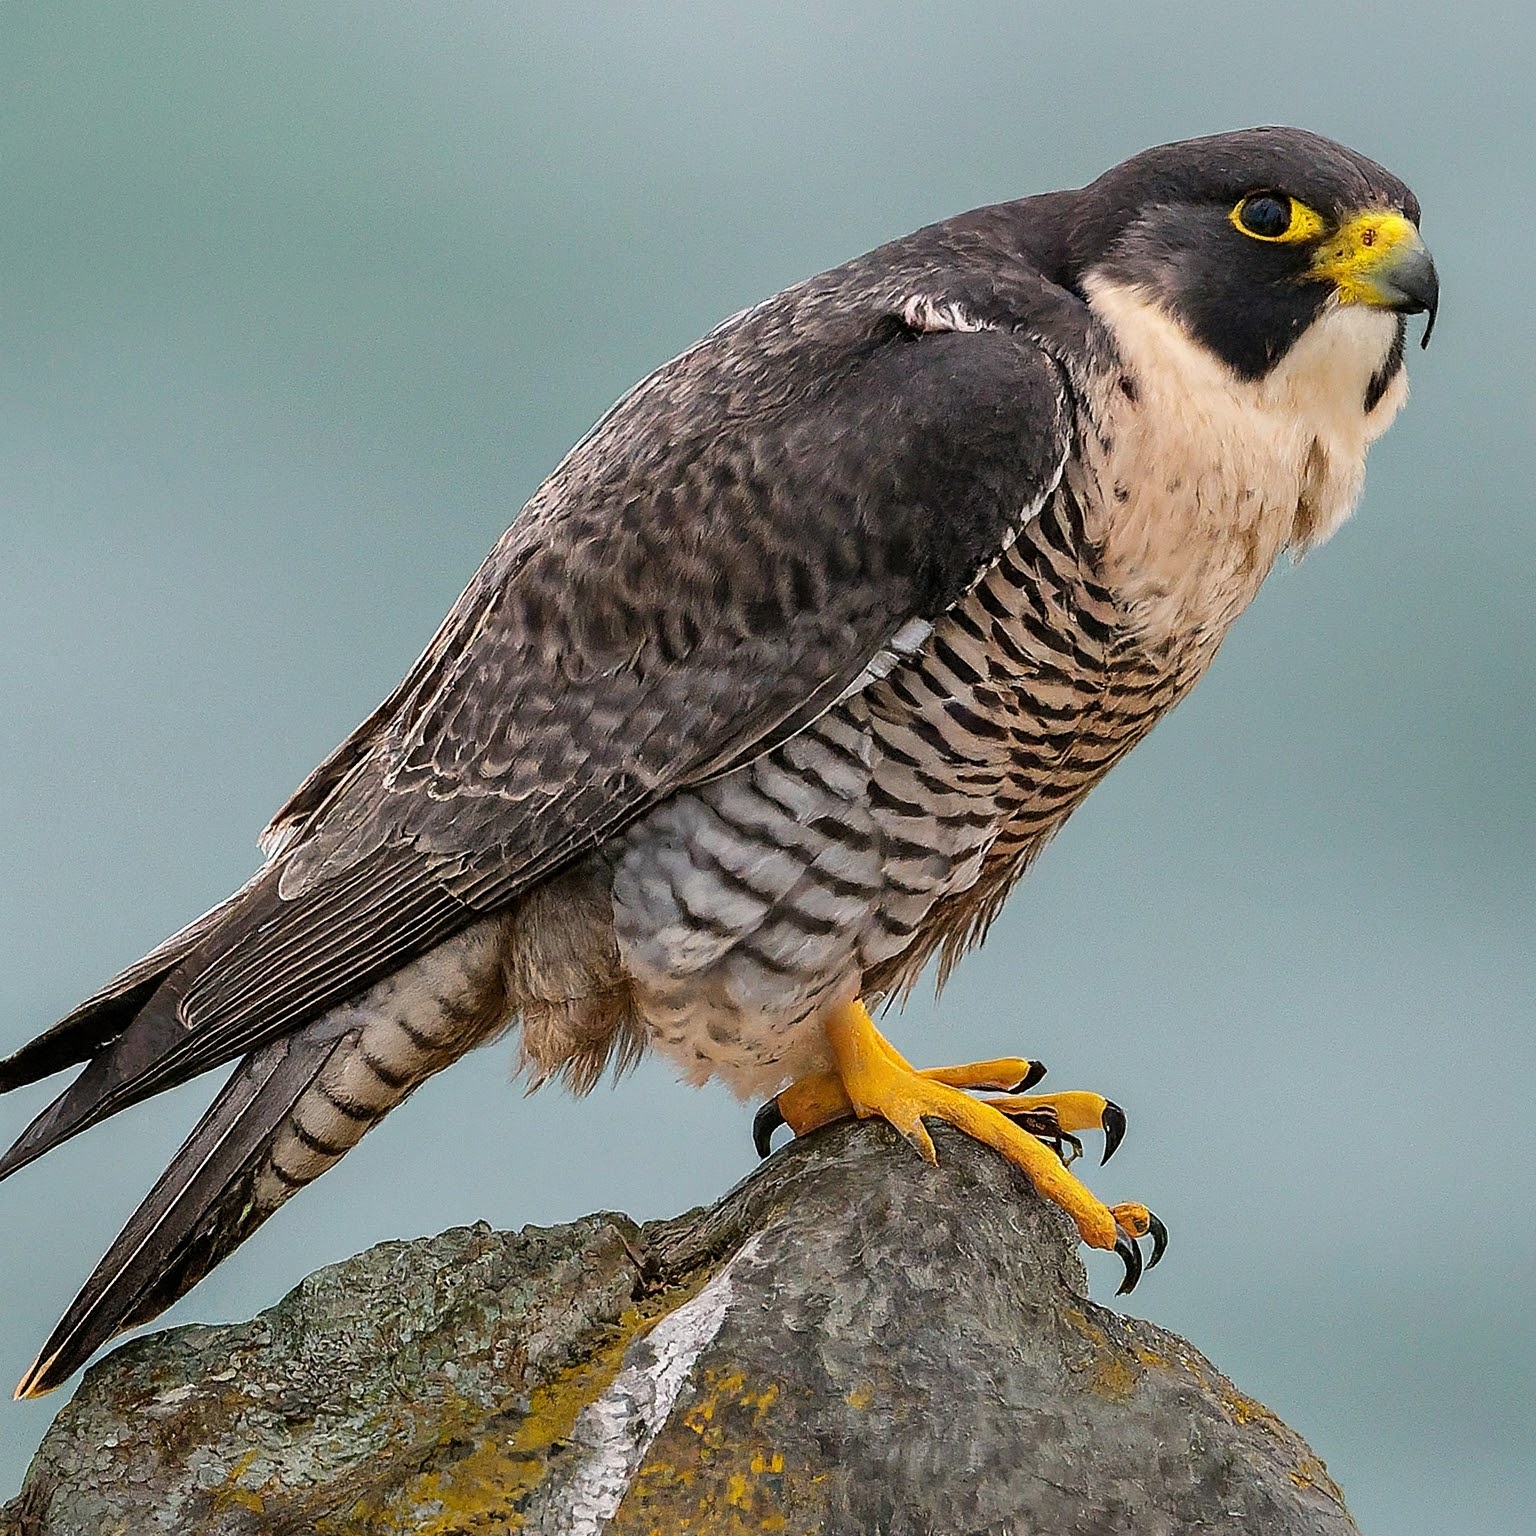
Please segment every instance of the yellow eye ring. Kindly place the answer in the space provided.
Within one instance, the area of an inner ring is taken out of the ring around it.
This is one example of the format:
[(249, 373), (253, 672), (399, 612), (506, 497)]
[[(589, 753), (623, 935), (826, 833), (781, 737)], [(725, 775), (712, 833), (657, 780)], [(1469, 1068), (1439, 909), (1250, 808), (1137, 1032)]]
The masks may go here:
[(1316, 238), (1324, 232), (1325, 224), (1321, 217), (1303, 203), (1284, 194), (1272, 192), (1256, 192), (1245, 196), (1230, 210), (1229, 221), (1245, 236), (1268, 243), (1299, 243)]

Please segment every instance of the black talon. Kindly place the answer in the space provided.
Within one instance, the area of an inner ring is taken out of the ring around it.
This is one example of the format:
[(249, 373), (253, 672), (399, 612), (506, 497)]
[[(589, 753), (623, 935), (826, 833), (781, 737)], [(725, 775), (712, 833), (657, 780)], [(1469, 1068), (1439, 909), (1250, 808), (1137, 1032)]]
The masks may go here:
[(1168, 1233), (1165, 1224), (1149, 1211), (1149, 1230), (1153, 1243), (1152, 1254), (1146, 1265), (1147, 1270), (1156, 1266), (1166, 1250), (1168, 1242)]
[(1010, 1091), (1021, 1094), (1036, 1085), (1046, 1074), (1047, 1069), (1044, 1064), (1038, 1061), (1032, 1061), (1026, 1074)]
[(1102, 1119), (1105, 1141), (1101, 1164), (1106, 1164), (1114, 1154), (1125, 1135), (1127, 1124), (1125, 1112), (1116, 1104), (1111, 1101), (1106, 1101)]
[(778, 1101), (774, 1098), (764, 1103), (755, 1114), (752, 1129), (754, 1146), (760, 1158), (767, 1158), (772, 1152), (772, 1136), (777, 1129), (787, 1123), (779, 1108)]
[[(1083, 1151), (1082, 1142), (1075, 1134), (1063, 1131), (1059, 1131), (1056, 1148), (1057, 1154), (1062, 1160), (1065, 1166), (1069, 1166), (1081, 1156)], [(1066, 1156), (1063, 1151), (1063, 1144), (1071, 1148), (1071, 1157)]]
[(1122, 1230), (1118, 1230), (1114, 1250), (1121, 1258), (1125, 1267), (1125, 1277), (1115, 1294), (1124, 1295), (1134, 1290), (1141, 1276), (1143, 1269), (1143, 1261), (1137, 1242)]

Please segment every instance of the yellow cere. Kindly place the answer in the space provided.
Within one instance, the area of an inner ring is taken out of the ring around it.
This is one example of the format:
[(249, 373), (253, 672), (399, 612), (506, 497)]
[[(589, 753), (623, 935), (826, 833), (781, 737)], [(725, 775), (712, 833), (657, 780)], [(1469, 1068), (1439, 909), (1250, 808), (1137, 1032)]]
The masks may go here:
[(1319, 248), (1309, 276), (1334, 283), (1341, 298), (1347, 302), (1371, 304), (1382, 302), (1384, 292), (1378, 277), (1379, 270), (1391, 260), (1401, 246), (1417, 244), (1420, 238), (1413, 223), (1397, 211), (1373, 209), (1361, 212), (1344, 221), (1333, 235)]
[[(1229, 219), (1236, 228), (1247, 237), (1267, 243), (1283, 244), (1302, 243), (1316, 238), (1324, 232), (1327, 226), (1323, 218), (1312, 209), (1298, 200), (1277, 194), (1255, 194), (1244, 198), (1231, 209)], [(1290, 222), (1282, 232), (1276, 235), (1261, 235), (1247, 227), (1242, 218), (1243, 210), (1256, 196), (1272, 197), (1276, 201), (1287, 204), (1290, 210)]]

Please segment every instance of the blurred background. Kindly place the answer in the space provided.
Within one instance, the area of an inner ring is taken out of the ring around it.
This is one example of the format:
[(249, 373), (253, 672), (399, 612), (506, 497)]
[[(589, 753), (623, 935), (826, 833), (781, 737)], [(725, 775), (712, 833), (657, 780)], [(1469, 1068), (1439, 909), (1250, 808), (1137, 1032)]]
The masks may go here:
[[(1311, 126), (1379, 158), (1416, 188), (1446, 296), (1433, 350), (1410, 355), (1415, 397), (1374, 456), (1363, 506), (1327, 549), (1277, 573), (1199, 690), (1087, 803), (939, 1002), (924, 993), (889, 1027), (901, 1048), (930, 1061), (1022, 1050), (1051, 1064), (1050, 1087), (1096, 1086), (1128, 1107), (1132, 1134), (1097, 1189), (1150, 1203), (1173, 1228), (1172, 1253), (1134, 1296), (1134, 1310), (1183, 1333), (1313, 1443), (1368, 1533), (1527, 1532), (1536, 1488), (1532, 1095), (1536, 1095), (1533, 528), (1533, 24), (1517, 6), (998, 4), (602, 7), (247, 0), (242, 5), (0, 5), (0, 967), (0, 1051), (14, 1048), (250, 872), (256, 831), (308, 769), (389, 691), (522, 500), (618, 393), (729, 312), (887, 238), (972, 205), (1081, 182), (1147, 144), (1271, 120)], [(714, 1197), (752, 1165), (748, 1109), (651, 1066), (577, 1104), (554, 1091), (523, 1100), (503, 1045), (439, 1077), (170, 1314), (168, 1322), (248, 1316), (316, 1267), (376, 1241), (471, 1221), (555, 1223), (603, 1206), (656, 1217)], [(11, 1382), (210, 1095), (199, 1082), (81, 1138), (0, 1189), (0, 1377)], [(0, 1410), (0, 1495), (10, 1496), (60, 1398)], [(58, 1085), (0, 1103), (8, 1140)], [(1119, 1264), (1093, 1257), (1094, 1294), (1109, 1302)]]

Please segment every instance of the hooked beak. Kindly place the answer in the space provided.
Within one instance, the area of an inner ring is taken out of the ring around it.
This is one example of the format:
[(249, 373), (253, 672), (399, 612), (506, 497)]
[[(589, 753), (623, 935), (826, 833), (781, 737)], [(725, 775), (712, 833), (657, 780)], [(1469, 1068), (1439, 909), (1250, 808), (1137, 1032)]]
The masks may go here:
[(1439, 292), (1438, 277), (1431, 254), (1413, 223), (1397, 212), (1374, 209), (1363, 211), (1344, 221), (1332, 237), (1320, 246), (1308, 276), (1332, 283), (1343, 302), (1364, 304), (1404, 314), (1427, 313), (1429, 317), (1421, 344), (1427, 348), (1437, 314)]

